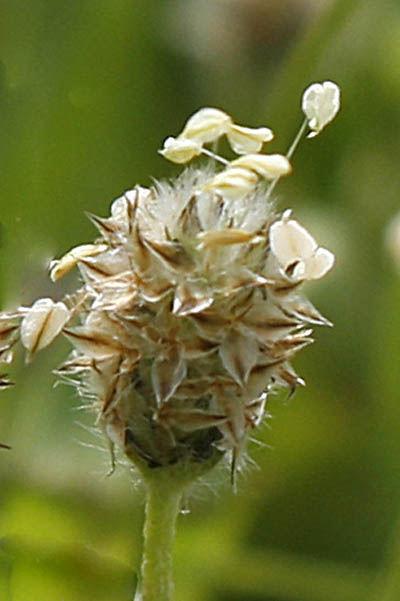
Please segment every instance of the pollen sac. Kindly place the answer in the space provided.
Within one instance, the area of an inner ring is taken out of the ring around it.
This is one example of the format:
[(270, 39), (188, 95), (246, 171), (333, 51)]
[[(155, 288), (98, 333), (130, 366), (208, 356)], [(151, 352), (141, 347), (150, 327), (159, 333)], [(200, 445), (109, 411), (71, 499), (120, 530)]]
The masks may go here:
[(311, 130), (309, 137), (313, 137), (319, 134), (325, 127), (329, 123), (334, 119), (340, 108), (340, 89), (336, 84), (330, 81), (326, 81), (322, 83), (315, 83), (309, 86), (305, 91), (302, 98), (302, 109), (309, 121), (308, 124)]
[(159, 152), (167, 159), (175, 163), (181, 164), (186, 163), (201, 154), (202, 150), (202, 146), (198, 142), (183, 137), (179, 138), (168, 137), (164, 142), (163, 149)]
[(252, 192), (258, 183), (258, 178), (253, 172), (245, 168), (232, 166), (215, 176), (204, 185), (203, 190), (217, 193), (224, 197), (231, 199), (238, 199)]
[(226, 113), (218, 109), (206, 107), (208, 108), (202, 108), (189, 118), (182, 132), (181, 137), (203, 144), (215, 141), (221, 136), (227, 133), (232, 122), (232, 118)]
[(64, 303), (60, 302), (55, 302), (49, 298), (42, 298), (35, 302), (27, 311), (21, 325), (21, 342), (28, 352), (28, 359), (38, 351), (49, 345), (56, 337), (70, 318), (70, 313)]
[(255, 128), (244, 127), (235, 124), (231, 124), (227, 132), (227, 137), (233, 151), (237, 154), (245, 154), (256, 153), (260, 151), (264, 143), (273, 140), (273, 133), (270, 129), (265, 127)]
[(86, 244), (74, 248), (67, 253), (59, 260), (55, 260), (50, 263), (50, 277), (54, 282), (59, 280), (76, 266), (82, 259), (94, 256), (106, 250), (108, 246), (93, 244)]
[(240, 157), (231, 163), (232, 168), (245, 168), (253, 171), (266, 180), (272, 180), (289, 174), (292, 169), (290, 162), (285, 156), (278, 154), (265, 155), (259, 154), (251, 154)]
[(261, 240), (261, 238), (256, 236), (252, 233), (243, 230), (231, 228), (224, 229), (205, 232), (200, 232), (198, 236), (200, 243), (197, 248), (210, 248), (235, 244), (240, 244), (252, 241), (257, 242)]

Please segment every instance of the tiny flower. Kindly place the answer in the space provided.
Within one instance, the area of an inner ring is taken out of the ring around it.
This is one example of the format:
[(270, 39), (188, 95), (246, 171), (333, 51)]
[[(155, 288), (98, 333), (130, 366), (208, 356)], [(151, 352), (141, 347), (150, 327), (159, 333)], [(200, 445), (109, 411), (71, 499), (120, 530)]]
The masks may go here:
[(231, 117), (226, 113), (218, 109), (205, 107), (201, 109), (192, 115), (187, 121), (180, 137), (188, 139), (202, 144), (212, 142), (216, 140), (228, 131), (232, 121)]
[(169, 136), (164, 142), (163, 149), (159, 151), (165, 158), (175, 163), (182, 164), (188, 162), (201, 154), (202, 150), (201, 144), (194, 140), (182, 137), (174, 138)]
[(269, 154), (264, 155), (260, 154), (249, 154), (232, 161), (232, 168), (239, 167), (252, 170), (260, 176), (267, 180), (271, 180), (289, 174), (292, 169), (290, 162), (285, 156), (278, 154)]
[(329, 250), (319, 247), (317, 243), (308, 231), (296, 221), (289, 218), (290, 211), (284, 213), (282, 219), (273, 223), (270, 229), (270, 243), (272, 252), (285, 272), (296, 280), (308, 280), (319, 279), (325, 275), (332, 267), (334, 263), (334, 256)]
[(216, 192), (227, 198), (235, 199), (247, 194), (254, 190), (258, 182), (258, 178), (253, 172), (248, 169), (240, 167), (229, 167), (215, 176), (204, 185), (203, 190)]
[(308, 124), (311, 130), (312, 130), (308, 137), (313, 137), (319, 134), (325, 126), (333, 120), (340, 108), (340, 89), (336, 84), (330, 81), (326, 81), (322, 83), (315, 83), (309, 86), (303, 94), (302, 101), (302, 109), (309, 121)]
[(61, 331), (64, 326), (70, 318), (70, 313), (64, 303), (60, 302), (55, 302), (49, 298), (42, 298), (37, 301), (28, 309), (24, 318), (21, 324), (21, 341), (23, 345), (29, 353), (28, 357), (32, 356), (38, 351), (49, 345)]
[(245, 154), (256, 153), (260, 151), (264, 143), (273, 140), (273, 133), (270, 129), (265, 127), (255, 128), (244, 127), (235, 124), (231, 124), (227, 132), (227, 138), (233, 150), (236, 154)]

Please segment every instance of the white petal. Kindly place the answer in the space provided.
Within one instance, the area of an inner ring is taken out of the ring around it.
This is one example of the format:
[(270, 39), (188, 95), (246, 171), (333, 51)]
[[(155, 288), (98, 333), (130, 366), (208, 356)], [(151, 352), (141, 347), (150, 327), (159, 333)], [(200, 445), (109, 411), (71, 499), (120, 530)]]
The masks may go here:
[(70, 313), (66, 306), (61, 302), (55, 303), (50, 297), (37, 300), (28, 311), (21, 324), (21, 341), (24, 347), (32, 354), (40, 350), (50, 344), (60, 332), (70, 317)]
[(307, 261), (305, 267), (305, 279), (319, 279), (323, 277), (333, 266), (335, 259), (334, 254), (328, 250), (324, 248), (318, 248), (318, 249), (312, 258)]
[(265, 127), (257, 128), (253, 128), (245, 127), (234, 124), (232, 124), (227, 133), (228, 140), (234, 152), (238, 154), (243, 154), (256, 153), (260, 151), (264, 142), (267, 142), (273, 139), (273, 133), (270, 129)]
[[(126, 221), (128, 212), (127, 203), (127, 199), (125, 195), (118, 198), (113, 201), (110, 208), (110, 211), (112, 219), (118, 222), (124, 223)], [(128, 192), (133, 192), (132, 190)]]
[(199, 143), (206, 143), (214, 141), (222, 135), (226, 133), (232, 121), (231, 117), (226, 113), (218, 109), (206, 107), (201, 109), (191, 116), (187, 122), (182, 132), (181, 136)]
[(321, 84), (315, 83), (309, 86), (305, 91), (302, 98), (302, 109), (309, 121), (309, 126), (312, 131), (309, 137), (317, 135), (327, 124), (333, 120), (340, 108), (340, 89), (334, 82), (326, 81)]
[(231, 163), (232, 167), (240, 167), (250, 169), (265, 179), (270, 180), (289, 174), (291, 171), (291, 165), (289, 161), (285, 156), (278, 154), (263, 155), (261, 154), (247, 154), (235, 160)]
[[(294, 220), (280, 220), (273, 223), (270, 228), (270, 242), (271, 250), (277, 259), (280, 265), (285, 269), (292, 263), (296, 261), (300, 261), (312, 257), (318, 247), (316, 242), (306, 229)], [(304, 269), (299, 266), (299, 270)], [(298, 276), (301, 276), (299, 271)]]
[(124, 195), (118, 198), (113, 201), (110, 208), (111, 218), (120, 226), (130, 225), (128, 223), (132, 210), (136, 205), (147, 201), (152, 194), (152, 190), (138, 185), (136, 185), (134, 189), (126, 191)]
[(200, 155), (202, 150), (201, 144), (196, 141), (182, 137), (178, 138), (168, 137), (164, 142), (163, 149), (159, 151), (165, 158), (175, 163), (182, 164), (187, 163), (195, 157)]

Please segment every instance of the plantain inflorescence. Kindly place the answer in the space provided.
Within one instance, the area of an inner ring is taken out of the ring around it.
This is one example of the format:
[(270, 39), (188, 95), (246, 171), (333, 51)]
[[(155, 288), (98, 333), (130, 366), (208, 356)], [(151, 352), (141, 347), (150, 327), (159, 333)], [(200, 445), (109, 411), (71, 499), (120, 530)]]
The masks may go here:
[[(177, 464), (189, 469), (195, 465), (216, 463), (222, 456), (230, 456), (234, 468), (240, 467), (249, 434), (263, 422), (269, 393), (274, 385), (285, 386), (291, 391), (304, 383), (290, 365), (295, 354), (312, 341), (312, 326), (329, 324), (301, 292), (304, 283), (324, 277), (334, 264), (334, 254), (319, 245), (305, 227), (293, 218), (291, 211), (277, 212), (270, 197), (278, 178), (291, 174), (290, 155), (262, 153), (263, 145), (274, 137), (267, 127), (253, 128), (237, 125), (225, 111), (205, 107), (189, 118), (179, 136), (166, 138), (161, 153), (166, 159), (183, 165), (202, 155), (208, 161), (186, 167), (174, 181), (161, 181), (148, 188), (137, 186), (112, 202), (109, 217), (90, 216), (100, 235), (94, 243), (78, 246), (51, 264), (50, 277), (55, 282), (76, 266), (79, 270), (81, 283), (77, 291), (57, 302), (49, 298), (39, 299), (31, 306), (0, 314), (0, 362), (11, 363), (15, 343), (20, 339), (29, 359), (63, 333), (72, 344), (72, 352), (57, 372), (59, 378), (74, 382), (81, 397), (89, 401), (109, 440), (140, 468), (150, 471)], [(303, 96), (303, 108), (311, 135), (316, 135), (335, 115), (339, 107), (339, 89), (331, 82), (310, 86)], [(230, 161), (208, 148), (224, 135), (236, 157)], [(2, 376), (0, 387), (7, 388), (8, 380)]]

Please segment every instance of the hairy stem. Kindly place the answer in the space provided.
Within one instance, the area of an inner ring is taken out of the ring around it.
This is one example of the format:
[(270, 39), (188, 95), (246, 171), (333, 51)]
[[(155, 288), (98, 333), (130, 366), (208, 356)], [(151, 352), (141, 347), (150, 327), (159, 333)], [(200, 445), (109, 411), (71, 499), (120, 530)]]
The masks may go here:
[(176, 529), (176, 524), (183, 492), (183, 488), (172, 479), (160, 474), (161, 478), (152, 478), (146, 479), (146, 512), (144, 530), (144, 544), (141, 571), (141, 601), (172, 601), (173, 589), (172, 569), (173, 563), (172, 550)]

